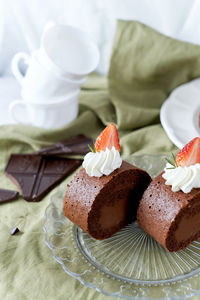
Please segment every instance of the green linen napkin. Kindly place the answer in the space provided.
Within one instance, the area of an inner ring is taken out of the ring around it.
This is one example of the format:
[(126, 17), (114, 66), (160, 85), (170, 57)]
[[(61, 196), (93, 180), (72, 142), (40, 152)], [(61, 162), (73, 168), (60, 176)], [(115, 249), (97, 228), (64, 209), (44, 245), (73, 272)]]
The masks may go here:
[[(80, 94), (80, 113), (76, 120), (64, 128), (56, 130), (45, 130), (29, 126), (15, 125), (0, 127), (0, 188), (16, 189), (15, 185), (5, 176), (3, 172), (10, 153), (29, 153), (55, 142), (80, 133), (88, 135), (94, 139), (108, 123), (113, 122), (118, 126), (122, 148), (122, 157), (131, 159), (132, 155), (148, 153), (168, 153), (177, 149), (169, 140), (159, 122), (159, 110), (162, 103), (175, 87), (200, 75), (200, 47), (171, 39), (138, 22), (131, 22), (119, 21), (117, 27), (108, 79), (104, 77), (100, 77), (95, 74), (89, 77)], [(37, 299), (61, 300), (66, 299), (85, 300), (101, 300), (110, 298), (84, 286), (77, 280), (66, 274), (61, 267), (53, 258), (48, 248), (44, 242), (44, 234), (42, 228), (44, 220), (44, 212), (49, 202), (50, 195), (55, 192), (56, 188), (39, 203), (28, 203), (21, 198), (16, 201), (0, 205), (0, 299), (10, 300)], [(14, 236), (9, 236), (9, 229), (16, 226), (20, 228), (20, 233)], [(73, 174), (61, 184), (65, 187)], [(156, 300), (156, 288), (154, 297)]]
[(200, 65), (199, 46), (186, 43), (167, 37), (148, 27), (140, 23), (129, 21), (119, 21), (116, 33), (111, 61), (109, 76), (109, 89), (112, 102), (116, 109), (116, 115), (118, 127), (125, 130), (134, 129), (149, 125), (159, 123), (159, 110), (161, 105), (173, 89), (179, 85), (198, 77), (200, 73)]

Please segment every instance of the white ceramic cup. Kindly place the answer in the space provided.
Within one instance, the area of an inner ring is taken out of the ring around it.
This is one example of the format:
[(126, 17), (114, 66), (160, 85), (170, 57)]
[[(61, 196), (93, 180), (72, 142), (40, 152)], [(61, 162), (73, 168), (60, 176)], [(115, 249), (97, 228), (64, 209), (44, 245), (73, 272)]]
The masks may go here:
[[(17, 53), (14, 57), (12, 61), (12, 71), (15, 76), (21, 85), (22, 88), (21, 91), (22, 98), (27, 100), (27, 101), (31, 99), (31, 102), (38, 102), (43, 101), (50, 102), (59, 101), (59, 99), (65, 97), (69, 94), (75, 93), (80, 91), (80, 86), (85, 82), (85, 77), (80, 80), (74, 81), (63, 76), (51, 72), (39, 62), (38, 57), (38, 51), (36, 51), (30, 56), (24, 52)], [(20, 65), (21, 60), (28, 65), (26, 74), (24, 75), (21, 70)]]
[(48, 129), (56, 129), (64, 126), (73, 121), (77, 117), (78, 113), (78, 97), (79, 93), (76, 92), (75, 94), (69, 96), (62, 99), (62, 100), (49, 103), (43, 102), (38, 103), (36, 102), (32, 102), (24, 100), (16, 100), (11, 103), (9, 107), (9, 111), (12, 118), (16, 123), (23, 124), (27, 124)]
[(99, 51), (95, 43), (91, 39), (87, 33), (75, 27), (67, 25), (57, 25), (51, 22), (48, 27), (48, 23), (41, 39), (41, 46), (39, 50), (38, 56), (40, 63), (44, 64), (48, 69), (56, 74), (66, 77), (70, 79), (77, 80), (83, 79), (88, 74), (95, 70), (99, 62)]

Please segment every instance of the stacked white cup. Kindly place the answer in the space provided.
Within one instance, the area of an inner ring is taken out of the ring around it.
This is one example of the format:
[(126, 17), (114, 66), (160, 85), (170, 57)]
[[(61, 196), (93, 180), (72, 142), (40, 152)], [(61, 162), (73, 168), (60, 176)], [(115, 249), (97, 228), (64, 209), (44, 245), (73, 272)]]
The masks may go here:
[[(55, 129), (66, 125), (75, 119), (78, 113), (78, 98), (81, 86), (85, 81), (87, 75), (97, 67), (99, 60), (99, 52), (97, 47), (85, 32), (75, 27), (64, 25), (56, 25), (50, 22), (45, 28), (41, 41), (41, 48), (33, 52), (30, 57), (28, 54), (20, 52), (15, 55), (12, 61), (12, 69), (13, 73), (21, 85), (21, 95), (22, 99), (13, 101), (10, 105), (9, 110), (12, 118), (18, 123), (28, 123), (32, 125), (50, 129)], [(24, 76), (19, 66), (22, 60), (27, 64), (27, 70)], [(24, 111), (23, 115), (20, 109)]]

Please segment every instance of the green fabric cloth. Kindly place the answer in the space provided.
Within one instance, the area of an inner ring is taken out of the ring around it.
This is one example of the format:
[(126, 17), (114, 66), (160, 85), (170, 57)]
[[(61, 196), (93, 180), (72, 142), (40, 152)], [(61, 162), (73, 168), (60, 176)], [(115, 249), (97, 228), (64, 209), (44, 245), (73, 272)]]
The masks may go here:
[[(3, 174), (10, 153), (29, 153), (55, 142), (80, 133), (88, 135), (95, 139), (102, 130), (108, 123), (113, 122), (118, 126), (121, 143), (123, 159), (134, 155), (148, 153), (167, 153), (178, 150), (167, 137), (159, 122), (159, 110), (162, 103), (175, 87), (196, 77), (200, 76), (200, 47), (195, 45), (174, 40), (159, 33), (144, 25), (137, 22), (118, 21), (109, 74), (108, 78), (98, 76), (94, 74), (89, 77), (80, 94), (80, 113), (76, 120), (64, 128), (54, 131), (19, 125), (0, 126), (0, 187), (16, 190), (16, 186)], [(84, 286), (77, 280), (66, 274), (61, 267), (53, 258), (48, 248), (44, 242), (44, 233), (42, 229), (44, 218), (44, 212), (49, 202), (50, 195), (55, 192), (56, 188), (39, 203), (28, 203), (21, 198), (16, 201), (0, 205), (0, 299), (12, 300), (35, 299), (47, 299), (104, 300), (110, 298)], [(14, 236), (9, 235), (10, 228), (16, 226), (20, 228), (20, 233)], [(66, 185), (70, 177), (61, 184)]]

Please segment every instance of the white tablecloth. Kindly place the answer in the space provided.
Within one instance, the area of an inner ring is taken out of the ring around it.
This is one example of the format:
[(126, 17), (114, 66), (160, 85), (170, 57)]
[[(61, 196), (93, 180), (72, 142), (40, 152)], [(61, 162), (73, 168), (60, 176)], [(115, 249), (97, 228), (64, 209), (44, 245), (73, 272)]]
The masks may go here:
[(0, 77), (0, 125), (11, 124), (15, 123), (14, 122), (11, 118), (9, 114), (9, 105), (13, 100), (21, 98), (20, 97), (20, 87), (18, 83), (14, 77)]
[(200, 28), (199, 24), (200, 0), (101, 0), (59, 0), (55, 1), (43, 0), (19, 0), (15, 1), (11, 0), (0, 0), (0, 74), (10, 73), (10, 62), (13, 55), (19, 51), (30, 51), (38, 47), (43, 28), (47, 21), (51, 20), (58, 23), (67, 24), (79, 27), (88, 32), (98, 45), (101, 56), (100, 63), (97, 70), (100, 73), (106, 74), (109, 67), (109, 60), (111, 53), (113, 38), (117, 19), (132, 20), (137, 20), (150, 26), (162, 33), (181, 40), (200, 44)]
[(100, 63), (96, 71), (105, 75), (108, 71), (111, 52), (116, 23), (116, 19), (133, 20), (137, 20), (144, 23), (169, 36), (182, 40), (195, 43), (200, 45), (200, 28), (199, 24), (200, 0), (167, 0), (163, 1), (157, 0), (82, 0), (57, 0), (59, 1), (39, 0), (19, 0), (15, 1), (11, 0), (0, 0), (0, 119), (0, 124), (7, 124), (12, 122), (8, 112), (8, 106), (11, 101), (19, 97), (19, 87), (14, 78), (2, 78), (1, 76), (6, 76), (11, 75), (10, 67), (11, 59), (16, 52), (23, 51), (30, 52), (38, 47), (40, 42), (40, 37), (47, 21), (51, 20), (58, 23), (67, 24), (79, 27), (88, 32), (98, 45), (100, 52)]

